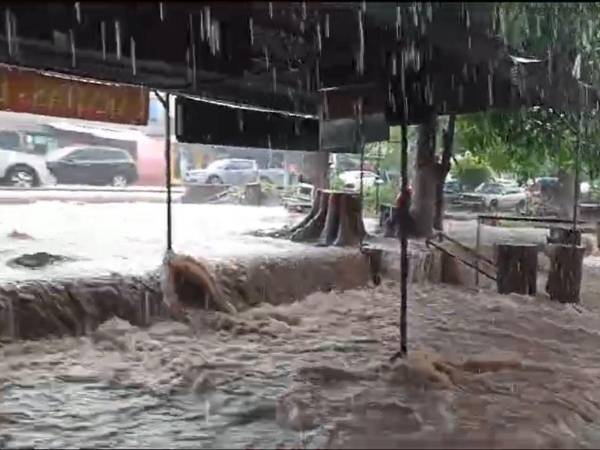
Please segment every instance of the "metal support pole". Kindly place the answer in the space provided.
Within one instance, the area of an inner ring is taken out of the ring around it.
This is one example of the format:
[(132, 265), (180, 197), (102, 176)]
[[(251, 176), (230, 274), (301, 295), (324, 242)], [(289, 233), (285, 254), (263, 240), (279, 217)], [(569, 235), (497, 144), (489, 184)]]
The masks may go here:
[[(380, 212), (380, 184), (376, 182), (375, 187), (375, 201), (377, 214), (381, 213)], [(378, 143), (377, 148), (377, 154), (376, 173), (379, 178), (380, 178), (380, 167), (381, 151), (381, 147), (380, 143)]]
[[(476, 234), (476, 252), (478, 256), (480, 253), (481, 229), (481, 219), (478, 215), (477, 219)], [(475, 286), (478, 287), (479, 285), (479, 260), (480, 259), (476, 258), (475, 267)]]
[(572, 245), (574, 253), (576, 245), (576, 241), (574, 238), (577, 229), (578, 213), (578, 207), (580, 191), (580, 184), (579, 180), (580, 176), (580, 154), (581, 144), (584, 132), (583, 127), (583, 115), (584, 114), (580, 113), (579, 118), (579, 123), (578, 127), (577, 140), (575, 148), (575, 165), (574, 188), (573, 211), (573, 223), (572, 221), (573, 237)]
[(167, 195), (167, 250), (172, 251), (172, 202), (171, 179), (171, 135), (170, 112), (170, 94), (166, 93), (163, 99), (158, 92), (154, 93), (164, 107), (165, 115), (165, 158), (166, 166), (165, 170)]
[[(407, 288), (409, 265), (407, 250), (407, 232), (406, 225), (402, 225), (400, 229), (401, 283), (400, 326), (400, 356), (405, 356), (407, 353)], [(407, 160), (407, 150), (408, 146), (407, 135), (407, 124), (404, 120), (401, 127), (401, 193), (406, 197), (408, 189)]]

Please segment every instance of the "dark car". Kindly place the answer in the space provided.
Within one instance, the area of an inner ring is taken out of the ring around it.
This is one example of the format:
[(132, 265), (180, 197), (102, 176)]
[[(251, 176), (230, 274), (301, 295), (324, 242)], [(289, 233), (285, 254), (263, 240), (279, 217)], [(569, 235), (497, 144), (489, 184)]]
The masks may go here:
[(135, 182), (138, 177), (136, 164), (134, 160), (126, 150), (115, 148), (88, 146), (73, 146), (58, 149), (48, 154), (46, 162), (47, 167), (57, 180), (58, 183), (71, 184), (111, 185), (121, 187)]
[(449, 180), (444, 183), (443, 192), (445, 201), (447, 205), (455, 203), (458, 199), (462, 193), (462, 189), (460, 183), (456, 180)]

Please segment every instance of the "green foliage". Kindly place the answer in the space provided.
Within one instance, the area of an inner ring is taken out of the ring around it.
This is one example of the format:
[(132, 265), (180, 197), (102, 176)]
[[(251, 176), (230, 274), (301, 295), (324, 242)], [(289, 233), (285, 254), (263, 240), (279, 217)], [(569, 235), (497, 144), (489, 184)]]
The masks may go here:
[(471, 156), (466, 156), (459, 161), (453, 168), (452, 170), (458, 181), (465, 190), (472, 190), (482, 183), (488, 181), (492, 175), (491, 171), (488, 165), (482, 162), (479, 158)]
[[(377, 186), (372, 186), (364, 190), (363, 201), (363, 206), (365, 213), (373, 215), (378, 214), (377, 205)], [(392, 184), (388, 183), (379, 186), (379, 204), (394, 204), (397, 194), (398, 194), (397, 187)]]
[(546, 58), (548, 53), (565, 55), (572, 65), (579, 55), (581, 62), (581, 79), (589, 83), (597, 83), (600, 79), (600, 45), (600, 4), (596, 2), (559, 3), (509, 2), (498, 3), (497, 13), (500, 27), (498, 31), (509, 45), (523, 54)]
[(337, 176), (335, 176), (330, 182), (330, 189), (336, 190), (340, 190), (344, 189), (344, 187), (345, 183), (342, 180), (342, 179)]
[[(547, 108), (533, 108), (516, 112), (488, 112), (462, 117), (457, 121), (457, 140), (463, 148), (476, 154), (495, 171), (510, 171), (523, 178), (534, 176), (555, 174), (559, 168), (572, 169), (574, 165), (574, 157), (579, 129), (587, 130), (581, 135), (581, 161), (583, 169), (592, 177), (600, 174), (600, 134), (598, 130), (596, 112), (581, 117), (570, 114), (562, 114)], [(580, 66), (580, 80), (597, 85), (600, 81), (600, 3), (536, 3), (514, 2), (510, 3), (498, 3), (496, 11), (499, 27), (498, 31), (509, 46), (522, 55), (544, 59), (551, 55), (562, 58), (557, 62), (559, 71), (570, 71), (572, 66)]]

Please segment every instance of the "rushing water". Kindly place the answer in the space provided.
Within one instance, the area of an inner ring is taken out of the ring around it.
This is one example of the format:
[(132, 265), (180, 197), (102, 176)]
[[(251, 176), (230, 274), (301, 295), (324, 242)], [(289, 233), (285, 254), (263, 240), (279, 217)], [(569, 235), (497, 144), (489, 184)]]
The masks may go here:
[(198, 310), (192, 328), (172, 322), (158, 323), (144, 330), (113, 319), (91, 336), (3, 345), (0, 365), (3, 397), (0, 424), (2, 446), (201, 447), (389, 447), (408, 446), (535, 447), (598, 446), (600, 435), (596, 424), (600, 416), (600, 356), (598, 352), (600, 309), (596, 304), (597, 292), (588, 287), (584, 307), (578, 308), (520, 296), (505, 296), (444, 286), (416, 285), (410, 290), (410, 360), (391, 365), (387, 361), (397, 348), (398, 286), (387, 282), (377, 289), (313, 295), (301, 302), (271, 308), (266, 305), (233, 318)]

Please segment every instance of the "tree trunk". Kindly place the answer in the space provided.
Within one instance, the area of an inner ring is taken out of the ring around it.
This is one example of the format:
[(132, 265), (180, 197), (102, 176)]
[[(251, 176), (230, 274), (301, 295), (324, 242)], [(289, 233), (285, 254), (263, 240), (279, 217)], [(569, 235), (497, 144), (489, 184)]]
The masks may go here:
[(515, 245), (501, 244), (497, 246), (497, 286), (499, 294), (507, 294), (513, 292), (526, 295), (535, 295), (537, 288), (537, 245)]
[(313, 185), (315, 189), (327, 189), (329, 186), (329, 152), (312, 152), (310, 153), (305, 153), (303, 159), (303, 175), (306, 177), (307, 181)]
[(573, 212), (574, 188), (574, 173), (561, 170), (558, 172), (559, 184), (556, 201), (559, 212), (559, 217), (567, 219), (572, 218)]
[(431, 235), (433, 230), (437, 180), (439, 179), (437, 165), (435, 161), (435, 144), (437, 117), (435, 113), (432, 113), (428, 119), (427, 122), (418, 126), (417, 151), (415, 163), (415, 172), (412, 203), (410, 213), (414, 222), (414, 234), (418, 237), (427, 237)]
[(455, 126), (455, 118), (457, 117), (453, 114), (449, 116), (448, 125), (443, 134), (443, 149), (440, 166), (439, 167), (439, 179), (436, 188), (436, 194), (434, 220), (434, 228), (438, 230), (443, 230), (444, 202), (444, 184), (451, 167), (451, 159), (453, 155), (453, 146)]
[(580, 301), (580, 292), (583, 260), (585, 249), (583, 246), (575, 247), (568, 245), (550, 244), (549, 247), (551, 266), (546, 286), (546, 290), (551, 299), (566, 303), (576, 303)]
[(349, 192), (325, 190), (318, 190), (313, 208), (307, 217), (297, 226), (292, 228), (293, 232), (290, 239), (297, 242), (308, 241), (318, 241), (320, 245), (349, 246), (358, 245), (366, 234), (361, 214), (361, 205), (359, 195)]

